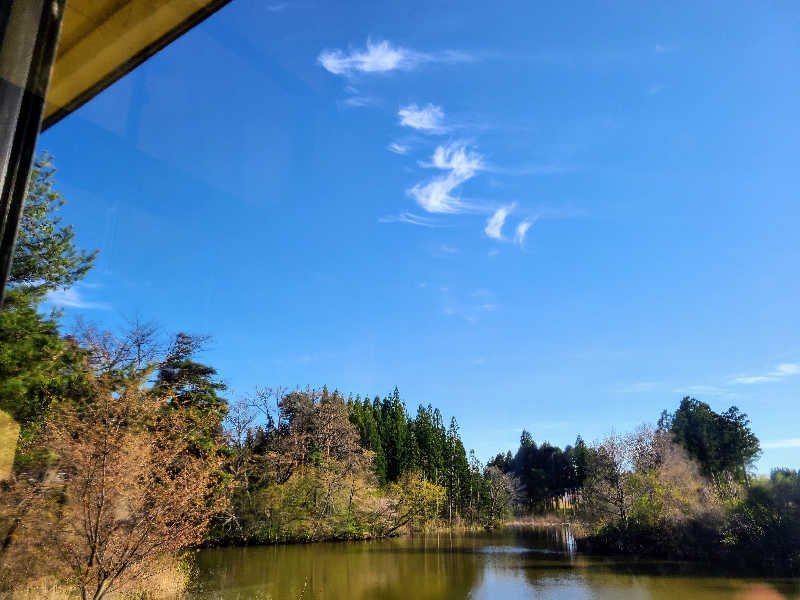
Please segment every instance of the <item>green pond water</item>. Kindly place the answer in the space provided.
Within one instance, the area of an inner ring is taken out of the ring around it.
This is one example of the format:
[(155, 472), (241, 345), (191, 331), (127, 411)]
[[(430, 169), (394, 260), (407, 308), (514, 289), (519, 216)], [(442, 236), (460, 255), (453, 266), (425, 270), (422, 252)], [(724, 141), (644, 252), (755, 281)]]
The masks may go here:
[(750, 575), (710, 570), (702, 565), (671, 562), (589, 557), (575, 552), (573, 541), (567, 529), (550, 528), (535, 531), (468, 534), (442, 534), (363, 542), (326, 543), (203, 550), (196, 555), (196, 568), (192, 583), (192, 598), (332, 599), (512, 599), (523, 598), (560, 599), (700, 599), (737, 598), (759, 600), (782, 598), (800, 599), (800, 579), (771, 579)]

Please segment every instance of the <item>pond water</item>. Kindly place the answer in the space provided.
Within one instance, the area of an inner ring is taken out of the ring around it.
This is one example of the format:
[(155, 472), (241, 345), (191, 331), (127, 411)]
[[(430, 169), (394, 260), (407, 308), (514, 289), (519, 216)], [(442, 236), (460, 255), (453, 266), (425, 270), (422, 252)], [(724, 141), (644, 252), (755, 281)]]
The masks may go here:
[(536, 531), (416, 536), (374, 541), (211, 549), (198, 552), (192, 586), (192, 598), (225, 598), (360, 600), (419, 599), (515, 599), (520, 598), (555, 599), (700, 599), (736, 598), (759, 600), (782, 598), (800, 599), (800, 579), (770, 579), (715, 572), (696, 564), (589, 557), (574, 552), (574, 543), (567, 529), (549, 528)]

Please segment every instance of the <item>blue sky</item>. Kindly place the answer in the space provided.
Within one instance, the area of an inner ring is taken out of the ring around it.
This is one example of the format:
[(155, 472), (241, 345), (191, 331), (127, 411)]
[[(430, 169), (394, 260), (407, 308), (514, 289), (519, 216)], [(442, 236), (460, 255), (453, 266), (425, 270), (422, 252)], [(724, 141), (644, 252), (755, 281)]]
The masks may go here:
[(758, 469), (800, 465), (800, 235), (799, 7), (795, 2), (433, 3), (332, 3), (235, 1), (43, 135), (39, 146), (55, 154), (67, 221), (74, 223), (82, 246), (102, 249), (96, 268), (84, 284), (50, 298), (68, 312), (111, 326), (136, 313), (176, 330), (211, 334), (215, 341), (205, 355), (239, 398), (259, 385), (323, 385), (353, 393), (386, 395), (397, 384), (409, 406), (430, 402), (458, 418), (466, 444), (483, 458), (516, 446), (522, 427), (557, 445), (627, 430), (692, 395), (722, 411), (733, 403), (748, 413), (765, 449)]

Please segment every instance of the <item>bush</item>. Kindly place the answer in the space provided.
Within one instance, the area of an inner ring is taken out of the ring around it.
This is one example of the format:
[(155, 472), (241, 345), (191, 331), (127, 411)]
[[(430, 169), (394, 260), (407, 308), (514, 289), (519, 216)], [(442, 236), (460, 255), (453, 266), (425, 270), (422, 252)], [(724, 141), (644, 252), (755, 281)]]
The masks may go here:
[(749, 489), (744, 499), (735, 504), (728, 514), (723, 532), (723, 541), (731, 557), (773, 570), (794, 574), (800, 573), (800, 471), (783, 469), (774, 471), (768, 479), (756, 481)]

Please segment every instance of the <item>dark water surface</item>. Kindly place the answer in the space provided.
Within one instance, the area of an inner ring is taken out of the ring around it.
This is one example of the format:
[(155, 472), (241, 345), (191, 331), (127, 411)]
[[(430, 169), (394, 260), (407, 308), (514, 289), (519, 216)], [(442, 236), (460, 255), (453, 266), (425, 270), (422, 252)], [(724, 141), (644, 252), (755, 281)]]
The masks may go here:
[(563, 599), (699, 599), (737, 598), (759, 600), (782, 598), (800, 599), (800, 579), (770, 579), (715, 572), (700, 565), (665, 562), (589, 557), (575, 553), (573, 540), (566, 529), (549, 528), (536, 531), (466, 534), (443, 534), (374, 541), (213, 549), (198, 552), (192, 598), (234, 598), (355, 600), (426, 599), (516, 599), (520, 598)]

